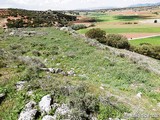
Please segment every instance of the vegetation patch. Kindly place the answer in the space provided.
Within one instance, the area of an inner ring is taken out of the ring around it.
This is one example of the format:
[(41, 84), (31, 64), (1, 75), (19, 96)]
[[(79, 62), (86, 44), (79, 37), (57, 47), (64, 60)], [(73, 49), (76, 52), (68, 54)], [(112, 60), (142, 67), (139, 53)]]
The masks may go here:
[[(3, 65), (0, 71), (0, 86), (1, 92), (5, 92), (7, 95), (5, 99), (0, 106), (0, 119), (12, 120), (17, 119), (25, 104), (32, 100), (36, 101), (38, 103), (45, 94), (53, 94), (53, 100), (60, 105), (64, 103), (70, 106), (75, 112), (73, 112), (72, 116), (77, 116), (80, 118), (84, 118), (89, 119), (91, 115), (101, 119), (108, 119), (109, 117), (116, 118), (123, 118), (123, 114), (132, 112), (140, 100), (138, 99), (132, 99), (139, 91), (143, 93), (142, 102), (141, 100), (140, 108), (148, 108), (142, 110), (146, 112), (155, 113), (155, 111), (151, 111), (159, 101), (159, 94), (151, 94), (150, 91), (153, 91), (160, 86), (159, 76), (139, 68), (137, 65), (124, 58), (118, 57), (114, 55), (107, 50), (101, 50), (87, 44), (80, 38), (76, 38), (65, 32), (57, 30), (54, 28), (36, 28), (35, 31), (47, 32), (47, 36), (34, 36), (21, 38), (20, 36), (6, 36), (6, 40), (0, 41), (0, 48), (3, 48), (4, 52), (0, 55), (3, 61), (7, 61), (7, 67)], [(67, 76), (60, 74), (54, 74), (49, 72), (38, 70), (42, 67), (49, 68), (61, 68), (65, 71), (74, 71), (75, 75), (71, 76)], [(17, 92), (15, 84), (19, 81), (26, 81), (26, 84), (23, 90)], [(21, 50), (22, 47), (26, 51), (28, 51), (21, 54), (12, 51)], [(28, 91), (33, 91), (33, 95), (28, 96)], [(45, 55), (44, 56), (44, 51), (51, 54)], [(26, 28), (29, 30), (34, 30), (31, 28)], [(50, 114), (54, 114), (54, 109)], [(143, 102), (143, 97), (145, 98), (145, 102)], [(156, 100), (154, 105), (153, 101)]]
[(133, 40), (129, 41), (132, 45), (137, 46), (142, 45), (140, 44), (146, 43), (157, 46), (160, 46), (160, 36), (156, 36), (158, 37), (145, 38), (143, 39)]

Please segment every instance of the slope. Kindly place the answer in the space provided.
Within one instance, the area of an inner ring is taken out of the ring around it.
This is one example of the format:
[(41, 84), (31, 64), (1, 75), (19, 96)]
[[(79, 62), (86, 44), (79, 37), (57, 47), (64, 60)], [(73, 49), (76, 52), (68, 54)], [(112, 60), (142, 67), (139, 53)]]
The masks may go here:
[[(35, 100), (37, 103), (41, 98), (41, 97), (49, 93), (54, 93), (64, 86), (74, 86), (78, 85), (82, 86), (86, 86), (88, 92), (94, 95), (98, 98), (109, 98), (110, 104), (100, 106), (100, 110), (94, 111), (98, 119), (106, 119), (110, 117), (115, 118), (117, 117), (124, 118), (124, 113), (127, 112), (131, 114), (155, 114), (160, 112), (160, 108), (156, 105), (160, 102), (160, 88), (159, 90), (160, 82), (159, 75), (149, 71), (138, 64), (131, 61), (127, 58), (121, 56), (117, 56), (108, 49), (100, 49), (94, 46), (88, 45), (81, 37), (74, 37), (70, 34), (66, 32), (57, 30), (54, 28), (26, 28), (21, 31), (34, 31), (37, 33), (48, 33), (44, 35), (37, 35), (25, 37), (26, 36), (9, 36), (9, 33), (5, 33), (1, 34), (0, 49), (1, 47), (1, 63), (2, 63), (0, 71), (0, 92), (5, 92), (7, 95), (5, 99), (1, 104), (0, 111), (0, 118), (6, 120), (13, 119), (17, 119), (19, 113), (26, 103), (30, 100)], [(68, 71), (68, 73), (74, 73), (70, 75), (55, 74), (44, 71), (40, 71), (37, 67), (56, 68), (60, 68), (64, 71)], [(67, 97), (62, 94), (65, 90), (62, 92), (55, 93), (58, 97), (55, 98), (57, 102), (62, 103), (72, 100), (72, 102), (77, 100), (82, 93), (78, 96)], [(15, 84), (19, 81), (27, 81), (27, 84), (22, 91), (16, 91)], [(142, 91), (142, 98), (137, 99), (136, 94)], [(28, 96), (26, 92), (32, 90), (34, 94), (33, 96)], [(34, 59), (38, 59), (38, 60), (27, 59), (27, 56)], [(112, 51), (120, 52), (116, 49)], [(34, 60), (35, 64), (31, 64)], [(29, 62), (25, 61), (29, 60)]]

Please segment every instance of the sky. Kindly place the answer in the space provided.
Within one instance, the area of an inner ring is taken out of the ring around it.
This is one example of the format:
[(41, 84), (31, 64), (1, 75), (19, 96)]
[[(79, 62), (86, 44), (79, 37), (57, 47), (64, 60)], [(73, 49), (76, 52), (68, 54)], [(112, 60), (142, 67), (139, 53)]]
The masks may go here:
[(138, 4), (149, 3), (153, 3), (160, 2), (160, 0), (0, 0), (0, 8), (18, 8), (34, 10), (50, 10), (48, 9), (55, 10), (67, 10), (84, 9), (89, 9), (103, 7), (127, 7), (131, 5)]

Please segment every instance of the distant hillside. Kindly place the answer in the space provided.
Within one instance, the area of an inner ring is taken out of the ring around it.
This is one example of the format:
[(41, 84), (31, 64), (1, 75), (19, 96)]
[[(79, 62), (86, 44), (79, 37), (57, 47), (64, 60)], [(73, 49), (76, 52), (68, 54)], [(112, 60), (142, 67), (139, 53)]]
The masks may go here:
[(160, 1), (159, 3), (149, 3), (141, 4), (137, 4), (129, 6), (130, 7), (139, 7), (152, 6), (159, 6), (160, 5)]
[(5, 10), (1, 10), (1, 12), (0, 13), (4, 13), (0, 15), (0, 17), (7, 18), (8, 23), (5, 25), (10, 28), (17, 27), (15, 28), (24, 27), (41, 27), (58, 26), (63, 26), (67, 24), (68, 24), (69, 21), (73, 21), (77, 19), (76, 18), (75, 16), (66, 15), (60, 12), (48, 10), (49, 11), (35, 11), (31, 10), (15, 9), (9, 9)]

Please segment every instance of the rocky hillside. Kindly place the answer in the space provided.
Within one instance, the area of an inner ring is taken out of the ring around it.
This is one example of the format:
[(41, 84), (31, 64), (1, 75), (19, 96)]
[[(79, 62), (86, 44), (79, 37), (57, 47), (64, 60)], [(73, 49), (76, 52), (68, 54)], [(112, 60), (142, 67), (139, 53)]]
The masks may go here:
[(68, 24), (69, 21), (75, 21), (76, 19), (76, 17), (74, 16), (66, 15), (60, 12), (48, 10), (49, 11), (35, 11), (31, 10), (17, 9), (6, 9), (8, 10), (3, 9), (5, 10), (0, 10), (0, 18), (7, 18), (7, 27), (12, 28), (30, 27), (40, 27), (57, 26), (63, 26), (67, 24)]
[(13, 29), (4, 32), (0, 32), (0, 119), (5, 120), (62, 120), (66, 119), (73, 120), (96, 120), (117, 119), (133, 119), (138, 116), (140, 120), (144, 115), (148, 115), (148, 119), (153, 119), (160, 114), (160, 81), (159, 70), (160, 62), (151, 58), (150, 58), (133, 53), (134, 57), (127, 51), (112, 48), (102, 45), (94, 40), (88, 39), (75, 33), (75, 31), (63, 27), (59, 29), (51, 28), (41, 28)]

